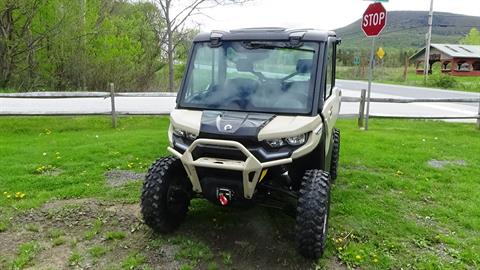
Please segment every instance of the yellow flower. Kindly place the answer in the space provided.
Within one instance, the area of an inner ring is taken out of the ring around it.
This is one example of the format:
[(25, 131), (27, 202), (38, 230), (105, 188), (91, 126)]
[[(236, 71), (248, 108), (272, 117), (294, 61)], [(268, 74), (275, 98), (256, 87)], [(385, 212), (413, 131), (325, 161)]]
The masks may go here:
[(27, 194), (23, 193), (20, 195), (20, 198), (24, 198), (26, 195)]
[(363, 258), (359, 255), (355, 255), (357, 256), (355, 257), (357, 260), (361, 260)]
[(376, 263), (378, 262), (378, 259), (376, 258), (372, 261)]
[(7, 195), (7, 198), (11, 198), (11, 195)]
[(9, 193), (5, 191), (5, 192), (2, 193), (5, 195), (7, 195)]

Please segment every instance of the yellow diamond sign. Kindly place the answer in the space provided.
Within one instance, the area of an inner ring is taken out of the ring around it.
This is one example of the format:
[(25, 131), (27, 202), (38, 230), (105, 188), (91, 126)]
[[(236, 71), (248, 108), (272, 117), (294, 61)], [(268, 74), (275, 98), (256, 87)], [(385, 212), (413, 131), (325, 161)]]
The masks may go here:
[(383, 48), (381, 47), (377, 50), (376, 54), (379, 59), (383, 59), (384, 55), (385, 57), (385, 52)]

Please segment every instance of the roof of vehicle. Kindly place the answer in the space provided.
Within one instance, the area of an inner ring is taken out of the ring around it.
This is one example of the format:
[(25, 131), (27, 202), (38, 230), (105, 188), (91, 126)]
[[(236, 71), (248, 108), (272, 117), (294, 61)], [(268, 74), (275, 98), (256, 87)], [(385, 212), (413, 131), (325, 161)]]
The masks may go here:
[(227, 31), (219, 31), (215, 30), (211, 32), (200, 33), (195, 37), (194, 42), (205, 42), (214, 39), (228, 41), (255, 40), (276, 40), (281, 41), (286, 40), (297, 39), (303, 41), (327, 41), (329, 37), (336, 37), (336, 33), (332, 31), (319, 30), (313, 29), (290, 29), (275, 27), (267, 27), (265, 28), (246, 28)]

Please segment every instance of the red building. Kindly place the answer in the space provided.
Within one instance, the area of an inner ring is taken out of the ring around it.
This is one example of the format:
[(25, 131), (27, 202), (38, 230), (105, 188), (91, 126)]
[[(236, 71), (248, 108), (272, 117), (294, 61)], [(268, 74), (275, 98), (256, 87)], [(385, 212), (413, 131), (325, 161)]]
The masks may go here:
[[(474, 45), (439, 44), (431, 44), (430, 57), (430, 68), (429, 72), (431, 73), (433, 64), (440, 61), (442, 73), (447, 73), (456, 76), (480, 76), (480, 46)], [(425, 47), (412, 56), (410, 57), (410, 61), (416, 63), (416, 70), (417, 74), (424, 74)]]

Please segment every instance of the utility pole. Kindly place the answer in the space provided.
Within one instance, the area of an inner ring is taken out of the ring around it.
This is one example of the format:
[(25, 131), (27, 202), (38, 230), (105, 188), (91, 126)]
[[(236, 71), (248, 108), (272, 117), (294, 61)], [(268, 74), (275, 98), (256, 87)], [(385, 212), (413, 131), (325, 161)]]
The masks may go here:
[(426, 86), (428, 74), (429, 76), (430, 65), (429, 60), (430, 62), (430, 54), (431, 40), (432, 34), (433, 14), (433, 4), (434, 0), (431, 0), (430, 9), (428, 17), (428, 31), (426, 39), (426, 49), (425, 53), (424, 72), (424, 83)]

